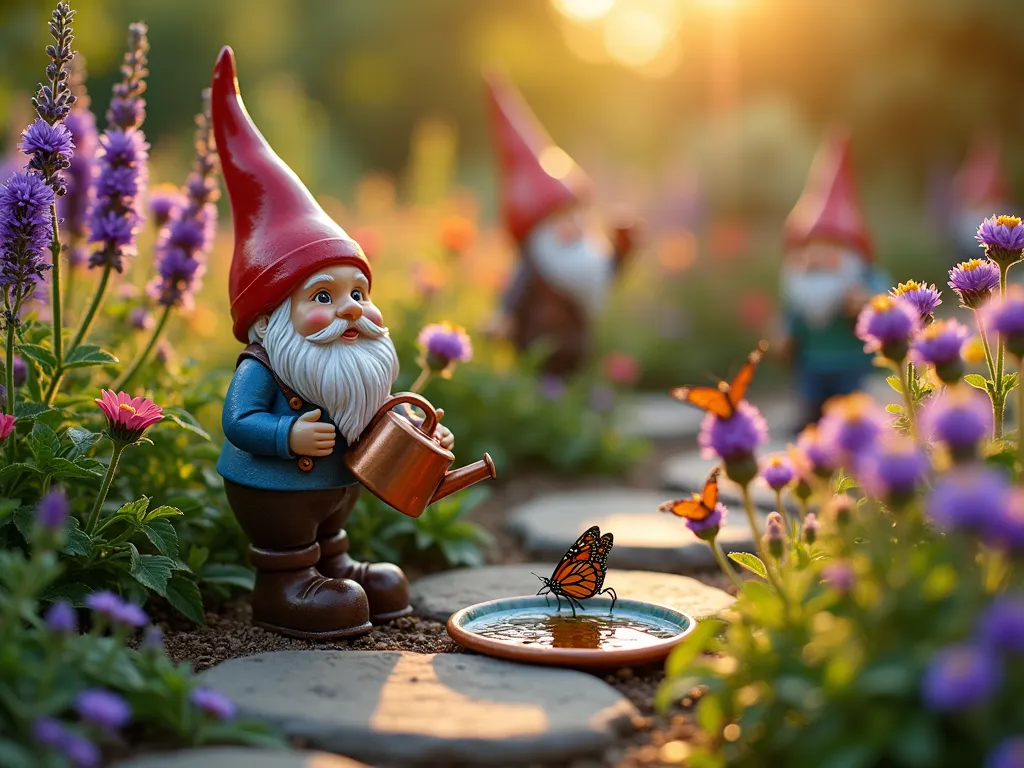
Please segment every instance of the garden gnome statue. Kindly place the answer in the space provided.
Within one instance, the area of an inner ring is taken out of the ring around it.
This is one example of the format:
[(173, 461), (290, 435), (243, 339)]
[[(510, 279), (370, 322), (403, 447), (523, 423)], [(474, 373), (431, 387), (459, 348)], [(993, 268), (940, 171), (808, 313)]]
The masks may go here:
[(982, 220), (990, 216), (1009, 212), (1009, 191), (1002, 165), (1002, 152), (999, 140), (995, 135), (987, 133), (977, 136), (953, 183), (953, 196), (954, 214), (950, 223), (953, 229), (952, 233), (958, 261), (981, 257), (980, 245), (975, 236)]
[(498, 74), (489, 74), (485, 79), (501, 174), (501, 201), (505, 226), (519, 247), (520, 259), (515, 275), (503, 299), (500, 319), (496, 323), (521, 352), (537, 344), (545, 345), (544, 372), (564, 378), (582, 367), (589, 349), (592, 323), (602, 310), (609, 290), (634, 244), (634, 225), (623, 223), (608, 237), (592, 219), (590, 180), (564, 151), (555, 145), (513, 86)]
[[(359, 245), (326, 214), (299, 179), (274, 152), (248, 116), (238, 90), (233, 51), (225, 47), (217, 60), (212, 83), (212, 114), (215, 139), (233, 213), (235, 240), (229, 287), (234, 336), (248, 347), (242, 352), (225, 399), (223, 417), (225, 440), (218, 464), (230, 506), (250, 542), (250, 559), (257, 572), (251, 606), (255, 625), (301, 638), (338, 638), (367, 633), (373, 622), (384, 622), (410, 613), (407, 579), (395, 565), (358, 563), (348, 556), (349, 541), (343, 528), (361, 489), (343, 461), (348, 444), (354, 442), (388, 396), (398, 370), (397, 356), (380, 311), (371, 301), (372, 269)], [(440, 425), (433, 436), (445, 447), (453, 445), (452, 434)]]
[(781, 274), (782, 347), (791, 364), (805, 405), (804, 424), (816, 421), (827, 398), (859, 389), (865, 374), (872, 370), (871, 358), (864, 352), (863, 343), (854, 336), (856, 317), (870, 296), (888, 290), (888, 277), (873, 265), (873, 246), (858, 202), (852, 174), (849, 137), (836, 131), (825, 139), (813, 163), (805, 190), (787, 219), (784, 231), (784, 257)]

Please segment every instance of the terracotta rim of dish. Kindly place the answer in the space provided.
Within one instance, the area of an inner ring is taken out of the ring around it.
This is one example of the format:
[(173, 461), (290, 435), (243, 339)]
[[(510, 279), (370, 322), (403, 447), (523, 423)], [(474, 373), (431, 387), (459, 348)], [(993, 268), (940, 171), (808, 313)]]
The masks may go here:
[(524, 663), (564, 667), (599, 668), (634, 666), (661, 661), (696, 628), (697, 620), (684, 612), (662, 604), (622, 597), (618, 602), (657, 608), (687, 620), (686, 628), (676, 635), (642, 647), (609, 650), (538, 647), (532, 648), (507, 641), (489, 638), (467, 630), (462, 625), (468, 613), (513, 600), (537, 595), (507, 597), (484, 602), (463, 608), (450, 616), (446, 626), (448, 635), (460, 646), (486, 655)]

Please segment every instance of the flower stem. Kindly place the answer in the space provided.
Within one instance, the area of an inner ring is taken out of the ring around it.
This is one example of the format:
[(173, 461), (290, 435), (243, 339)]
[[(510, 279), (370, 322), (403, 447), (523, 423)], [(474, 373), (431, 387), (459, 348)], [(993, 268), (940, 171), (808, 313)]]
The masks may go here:
[(100, 511), (107, 495), (118, 465), (121, 455), (127, 446), (126, 446), (115, 441), (108, 468), (102, 484), (93, 507), (90, 513), (86, 527), (86, 533), (92, 535), (99, 517)]
[(744, 506), (748, 519), (755, 541), (760, 549), (761, 534), (756, 521), (756, 516), (751, 495), (747, 484), (743, 484), (741, 488)]
[(983, 347), (994, 391), (990, 396), (993, 406), (993, 439), (999, 439), (1002, 435), (1003, 409), (1001, 389), (1002, 387), (1001, 374), (997, 377), (995, 364), (983, 322), (978, 310), (974, 310), (976, 321)]
[(111, 389), (116, 392), (124, 389), (150, 354), (160, 337), (169, 319), (172, 310), (172, 306), (166, 306), (151, 334), (147, 343), (136, 356), (127, 370), (112, 383)]
[[(8, 310), (10, 314), (6, 319), (6, 353), (5, 362), (6, 410), (9, 415), (13, 415), (15, 408), (15, 395), (13, 363), (14, 357), (14, 345), (15, 337), (14, 314), (13, 310)], [(8, 460), (10, 464), (15, 464), (15, 450), (16, 436), (13, 431), (7, 438)], [(5, 299), (5, 304), (9, 303)]]
[(60, 260), (61, 248), (56, 200), (51, 204), (51, 219), (53, 231), (53, 236), (50, 247), (52, 259), (51, 280), (52, 296), (51, 305), (53, 332), (53, 353), (56, 360), (56, 369), (60, 370), (63, 365), (62, 307), (61, 302), (60, 269)]
[[(83, 317), (75, 334), (67, 349), (69, 357), (87, 334), (102, 303), (112, 269), (112, 265), (105, 265), (88, 309)], [(62, 367), (58, 367), (55, 371), (49, 387), (44, 398), (44, 404), (50, 405), (57, 394), (65, 371)]]
[(1017, 414), (1018, 432), (1017, 439), (1018, 449), (1021, 465), (1020, 473), (1018, 476), (1018, 483), (1024, 482), (1024, 356), (1018, 362), (1018, 373), (1019, 377), (1017, 387)]
[(429, 368), (424, 367), (415, 381), (408, 391), (419, 394), (431, 377), (431, 372)]
[(918, 439), (913, 399), (910, 389), (912, 363), (908, 363), (904, 366), (900, 366), (901, 371), (901, 388), (903, 391), (903, 397), (906, 416), (911, 437), (916, 441)]
[(784, 503), (782, 490), (781, 488), (775, 490), (777, 510), (781, 516), (787, 529), (791, 529), (791, 524), (787, 510)]
[(730, 565), (719, 544), (716, 538), (709, 543), (717, 563), (730, 580), (739, 593), (743, 592), (743, 584), (736, 573), (734, 568)]

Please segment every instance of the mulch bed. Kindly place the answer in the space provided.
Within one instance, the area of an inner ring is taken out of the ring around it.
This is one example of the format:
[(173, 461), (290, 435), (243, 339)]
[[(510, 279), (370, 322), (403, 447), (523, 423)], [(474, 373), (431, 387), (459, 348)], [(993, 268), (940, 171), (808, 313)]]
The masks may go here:
[[(449, 638), (443, 624), (414, 616), (374, 628), (370, 634), (353, 640), (318, 642), (283, 637), (252, 626), (247, 596), (225, 604), (215, 613), (207, 613), (205, 626), (195, 627), (170, 617), (165, 621), (167, 651), (173, 660), (190, 662), (198, 672), (222, 661), (269, 651), (315, 649), (402, 651), (425, 653), (458, 653), (465, 652)], [(654, 697), (664, 676), (661, 664), (639, 668), (625, 668), (601, 676), (634, 704), (640, 714), (632, 722), (632, 730), (599, 759), (590, 758), (534, 766), (530, 768), (635, 768), (679, 764), (689, 751), (687, 744), (698, 732), (689, 711), (700, 692), (696, 691), (665, 715), (654, 712)], [(656, 445), (650, 456), (625, 478), (578, 478), (570, 480), (549, 473), (532, 473), (494, 486), (494, 494), (474, 511), (472, 518), (492, 533), (496, 540), (486, 553), (489, 563), (520, 563), (526, 559), (518, 541), (503, 524), (507, 508), (542, 493), (582, 488), (609, 487), (627, 485), (642, 488), (659, 487), (657, 472), (663, 457), (681, 446)], [(729, 580), (718, 571), (688, 574), (704, 582), (733, 593)]]

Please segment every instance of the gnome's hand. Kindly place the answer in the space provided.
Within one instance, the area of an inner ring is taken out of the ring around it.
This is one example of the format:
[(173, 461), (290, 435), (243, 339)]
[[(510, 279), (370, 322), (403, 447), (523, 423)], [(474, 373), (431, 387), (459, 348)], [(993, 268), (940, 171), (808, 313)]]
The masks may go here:
[(335, 428), (333, 424), (318, 422), (322, 410), (316, 409), (300, 416), (291, 429), (289, 437), (289, 446), (293, 454), (300, 456), (326, 457), (332, 453), (335, 445)]
[[(442, 424), (438, 423), (435, 429), (433, 437), (441, 446), (450, 451), (454, 449), (454, 435), (449, 429)], [(444, 414), (444, 409), (436, 409), (437, 418), (440, 421)]]

